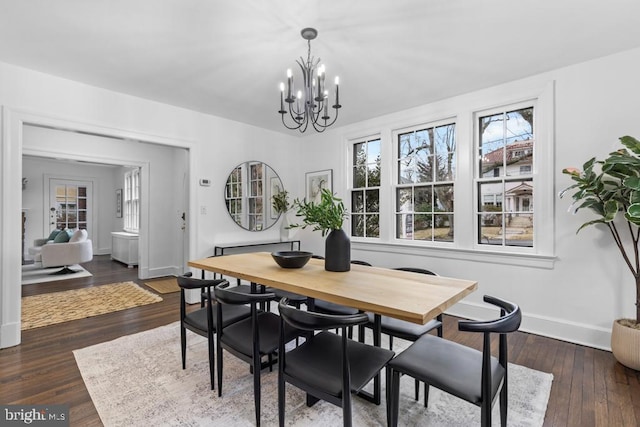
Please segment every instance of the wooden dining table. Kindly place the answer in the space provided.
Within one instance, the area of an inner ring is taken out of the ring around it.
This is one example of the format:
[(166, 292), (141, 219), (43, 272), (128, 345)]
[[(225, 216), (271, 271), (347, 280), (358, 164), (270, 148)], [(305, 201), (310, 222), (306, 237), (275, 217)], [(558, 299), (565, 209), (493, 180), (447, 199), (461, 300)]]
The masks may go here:
[[(253, 252), (206, 258), (187, 262), (189, 266), (195, 268), (248, 281), (252, 283), (271, 287), (307, 296), (313, 307), (313, 299), (320, 299), (375, 314), (374, 345), (380, 345), (380, 316), (387, 316), (419, 324), (425, 324), (477, 289), (477, 281), (422, 274), (379, 267), (352, 265), (349, 272), (333, 272), (324, 270), (324, 261), (319, 259), (311, 259), (304, 267), (296, 269), (281, 268), (268, 252)], [(380, 380), (379, 375), (374, 381), (374, 393), (369, 399), (380, 404)]]

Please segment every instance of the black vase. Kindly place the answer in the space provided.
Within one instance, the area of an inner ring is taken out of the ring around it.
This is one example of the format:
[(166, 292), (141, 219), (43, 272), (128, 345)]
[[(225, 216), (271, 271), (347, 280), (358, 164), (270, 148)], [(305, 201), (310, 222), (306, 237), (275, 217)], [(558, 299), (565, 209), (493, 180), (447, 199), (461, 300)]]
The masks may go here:
[(336, 272), (350, 271), (350, 240), (346, 233), (341, 228), (330, 232), (326, 238), (325, 243), (325, 270)]

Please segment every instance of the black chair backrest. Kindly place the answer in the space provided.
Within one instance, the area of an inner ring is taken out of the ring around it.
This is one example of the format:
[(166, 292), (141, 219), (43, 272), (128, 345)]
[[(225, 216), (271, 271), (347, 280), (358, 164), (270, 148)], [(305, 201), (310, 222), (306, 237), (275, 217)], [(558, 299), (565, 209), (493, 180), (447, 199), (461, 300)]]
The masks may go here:
[(234, 288), (229, 288), (230, 285), (226, 280), (225, 283), (221, 283), (215, 286), (214, 289), (215, 298), (219, 301), (226, 304), (242, 305), (252, 303), (265, 302), (275, 299), (275, 294), (270, 292), (260, 293), (255, 293), (237, 292), (232, 289)]
[(311, 258), (323, 260), (325, 259), (325, 257), (320, 255), (315, 255), (315, 254), (311, 256)]
[(292, 306), (288, 305), (288, 299), (282, 298), (278, 305), (279, 312), (282, 319), (295, 328), (308, 331), (336, 329), (337, 328), (344, 328), (368, 323), (368, 317), (366, 313), (361, 313), (353, 315), (332, 315), (308, 311), (299, 310)]
[(395, 270), (411, 272), (422, 274), (432, 275), (437, 276), (437, 274), (429, 270), (421, 268), (409, 267), (398, 267), (393, 269), (395, 269)]
[(351, 260), (350, 262), (351, 264), (367, 266), (371, 266), (373, 265), (365, 261), (357, 260)]
[(487, 303), (501, 307), (501, 317), (495, 320), (483, 321), (466, 321), (462, 320), (458, 322), (458, 328), (460, 331), (475, 332), (502, 333), (509, 333), (517, 330), (521, 323), (521, 311), (518, 305), (492, 296), (485, 295), (483, 299)]

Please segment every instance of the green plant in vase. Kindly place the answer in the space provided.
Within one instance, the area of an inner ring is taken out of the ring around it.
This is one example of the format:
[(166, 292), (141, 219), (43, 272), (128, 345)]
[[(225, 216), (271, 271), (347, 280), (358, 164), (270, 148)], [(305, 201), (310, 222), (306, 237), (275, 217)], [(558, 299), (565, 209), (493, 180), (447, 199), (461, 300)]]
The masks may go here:
[(296, 210), (296, 216), (302, 218), (302, 223), (291, 224), (289, 228), (302, 228), (313, 227), (313, 231), (321, 231), (323, 237), (326, 236), (325, 245), (325, 269), (331, 271), (348, 271), (350, 268), (350, 240), (342, 228), (345, 219), (349, 217), (342, 200), (334, 195), (331, 191), (325, 188), (321, 190), (320, 201), (317, 203), (310, 201), (295, 199), (293, 205)]

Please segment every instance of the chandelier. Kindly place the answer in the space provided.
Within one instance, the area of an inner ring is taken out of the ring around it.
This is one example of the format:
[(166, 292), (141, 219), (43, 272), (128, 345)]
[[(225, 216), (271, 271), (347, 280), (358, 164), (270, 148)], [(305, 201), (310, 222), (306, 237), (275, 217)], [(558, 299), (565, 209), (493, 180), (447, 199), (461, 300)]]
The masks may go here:
[(320, 58), (315, 58), (311, 56), (310, 42), (317, 37), (318, 31), (313, 28), (304, 28), (301, 32), (302, 38), (308, 41), (308, 53), (306, 61), (301, 57), (296, 61), (301, 69), (303, 77), (303, 86), (296, 91), (291, 68), (287, 70), (287, 84), (280, 82), (280, 114), (285, 127), (293, 130), (298, 129), (301, 133), (305, 132), (310, 123), (317, 132), (322, 132), (337, 121), (338, 112), (341, 107), (339, 100), (339, 77), (335, 76), (335, 84), (334, 103), (331, 107), (336, 111), (333, 117), (329, 116), (329, 93), (325, 85), (326, 74), (324, 64), (320, 65)]

